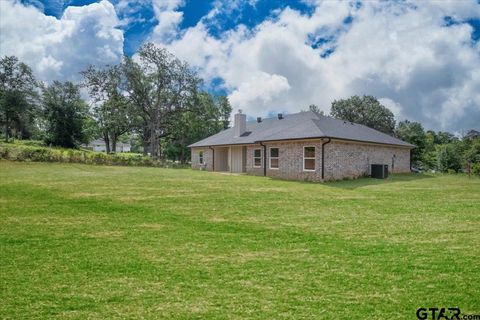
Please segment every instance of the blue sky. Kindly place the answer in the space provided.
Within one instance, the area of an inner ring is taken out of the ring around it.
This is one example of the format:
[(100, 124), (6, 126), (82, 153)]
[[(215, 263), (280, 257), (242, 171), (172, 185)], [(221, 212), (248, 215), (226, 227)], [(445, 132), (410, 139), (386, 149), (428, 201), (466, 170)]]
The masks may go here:
[(205, 88), (214, 93), (227, 94), (234, 108), (242, 108), (251, 118), (280, 112), (296, 112), (314, 103), (328, 113), (332, 101), (353, 95), (372, 94), (392, 110), (398, 120), (407, 119), (421, 122), (428, 128), (459, 132), (473, 128), (480, 129), (480, 0), (456, 0), (435, 1), (413, 0), (382, 2), (369, 1), (275, 0), (191, 0), (1, 0), (0, 17), (0, 54), (16, 55), (32, 67), (40, 79), (48, 82), (54, 79), (79, 81), (79, 72), (89, 64), (103, 65), (117, 63), (123, 54), (134, 55), (140, 46), (148, 41), (165, 48), (190, 64), (205, 80)]
[[(210, 33), (216, 37), (226, 30), (232, 29), (241, 24), (245, 25), (251, 29), (271, 15), (273, 11), (283, 9), (287, 6), (294, 9), (307, 14), (312, 12), (313, 7), (302, 2), (289, 0), (282, 1), (278, 0), (271, 0), (267, 1), (259, 1), (254, 4), (247, 2), (239, 8), (235, 8), (232, 12), (223, 12), (216, 17), (217, 23), (210, 26)], [(138, 48), (148, 36), (158, 22), (155, 17), (152, 5), (138, 5), (135, 1), (131, 1), (129, 6), (133, 10), (126, 15), (122, 10), (116, 10), (120, 18), (127, 18), (129, 15), (144, 19), (142, 21), (133, 23), (123, 27), (125, 39), (124, 50), (126, 54), (131, 55), (135, 53)], [(181, 4), (177, 9), (183, 13), (183, 19), (179, 25), (180, 29), (184, 29), (195, 26), (214, 6), (215, 1), (209, 0), (190, 0)], [(100, 0), (21, 0), (22, 3), (35, 6), (45, 14), (57, 18), (61, 18), (64, 10), (70, 6), (83, 6), (98, 2)], [(112, 5), (118, 4), (119, 0), (111, 0)]]

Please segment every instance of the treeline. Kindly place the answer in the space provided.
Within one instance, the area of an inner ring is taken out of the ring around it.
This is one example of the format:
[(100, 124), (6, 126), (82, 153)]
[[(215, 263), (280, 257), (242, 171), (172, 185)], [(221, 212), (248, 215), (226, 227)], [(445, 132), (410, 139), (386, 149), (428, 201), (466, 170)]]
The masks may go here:
[[(135, 59), (126, 56), (120, 64), (102, 67), (90, 66), (82, 72), (83, 82), (79, 83), (53, 81), (50, 85), (36, 81), (31, 68), (13, 56), (0, 59), (0, 116), (1, 130), (6, 142), (11, 138), (42, 140), (47, 145), (69, 148), (75, 148), (96, 138), (102, 138), (105, 142), (107, 153), (115, 153), (118, 141), (127, 141), (133, 143), (133, 150), (150, 156), (154, 159), (170, 159), (185, 162), (190, 156), (188, 145), (228, 127), (230, 114), (232, 109), (226, 96), (214, 96), (202, 89), (202, 80), (185, 62), (181, 61), (163, 49), (149, 43), (141, 47)], [(82, 89), (88, 94), (88, 104), (81, 96)]]
[(465, 172), (480, 175), (480, 133), (474, 130), (469, 130), (465, 135), (458, 137), (451, 133), (439, 131), (437, 132), (430, 130), (425, 131), (423, 127), (420, 123), (406, 120), (398, 123), (395, 132), (398, 137), (417, 146), (411, 153), (412, 162), (419, 170), (430, 170), (444, 172)]
[[(422, 171), (459, 172), (473, 173), (480, 176), (480, 131), (470, 130), (460, 137), (448, 132), (425, 130), (421, 123), (406, 120), (396, 123), (394, 115), (389, 109), (384, 106), (373, 96), (354, 96), (348, 99), (337, 100), (332, 103), (330, 116), (352, 122), (363, 124), (380, 131), (399, 138), (416, 146), (411, 153), (411, 159), (413, 167)], [(318, 111), (318, 106), (312, 105), (309, 110)]]
[[(190, 157), (188, 145), (228, 127), (232, 109), (226, 96), (214, 96), (201, 89), (202, 81), (190, 67), (163, 49), (148, 42), (140, 48), (135, 59), (126, 56), (118, 65), (102, 67), (90, 66), (81, 73), (83, 80), (79, 83), (53, 81), (50, 85), (36, 81), (31, 69), (12, 55), (0, 59), (0, 130), (7, 142), (10, 138), (42, 140), (45, 145), (74, 148), (97, 138), (105, 140), (107, 153), (115, 153), (118, 141), (133, 143), (132, 150), (150, 156), (155, 160), (173, 160), (185, 163)], [(330, 116), (368, 126), (416, 145), (412, 152), (412, 163), (417, 169), (447, 172), (472, 172), (480, 174), (480, 134), (473, 130), (462, 138), (447, 132), (425, 131), (420, 123), (406, 120), (397, 123), (392, 112), (372, 96), (353, 96), (347, 99), (333, 101)], [(88, 95), (88, 103), (82, 98), (81, 89)], [(310, 110), (321, 112), (317, 106), (311, 105)]]

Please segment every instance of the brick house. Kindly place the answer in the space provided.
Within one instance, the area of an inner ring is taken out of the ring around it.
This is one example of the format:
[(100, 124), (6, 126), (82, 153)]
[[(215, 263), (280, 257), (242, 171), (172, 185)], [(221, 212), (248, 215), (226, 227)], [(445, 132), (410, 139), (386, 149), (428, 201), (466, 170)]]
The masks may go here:
[(415, 146), (366, 126), (328, 117), (311, 111), (264, 119), (257, 118), (257, 121), (247, 122), (246, 115), (239, 111), (234, 117), (234, 126), (193, 144), (189, 146), (191, 150), (192, 168), (213, 171), (231, 172), (298, 180), (318, 181), (335, 180), (369, 175), (371, 164), (387, 164), (391, 173), (410, 172), (410, 150)]

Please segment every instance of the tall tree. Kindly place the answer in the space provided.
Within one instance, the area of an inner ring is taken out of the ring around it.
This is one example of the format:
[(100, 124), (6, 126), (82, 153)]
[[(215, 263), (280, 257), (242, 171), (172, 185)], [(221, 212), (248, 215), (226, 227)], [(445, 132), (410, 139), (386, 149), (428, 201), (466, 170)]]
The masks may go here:
[(162, 48), (157, 47), (151, 43), (145, 43), (138, 52), (138, 64), (130, 58), (125, 58), (125, 71), (127, 79), (126, 88), (128, 95), (132, 102), (138, 109), (138, 113), (142, 120), (138, 130), (142, 137), (144, 144), (144, 153), (150, 153), (154, 159), (160, 158), (160, 139), (168, 136), (168, 126), (169, 118), (192, 105), (200, 81), (195, 72), (191, 70), (187, 64), (179, 60)]
[(453, 134), (448, 132), (444, 132), (440, 131), (435, 135), (436, 141), (435, 139), (435, 143), (440, 144), (446, 144), (454, 142), (460, 140)]
[(436, 135), (434, 131), (430, 130), (428, 130), (425, 134), (425, 148), (421, 157), (422, 157), (422, 162), (423, 166), (427, 169), (436, 169), (437, 167), (437, 150), (435, 141), (436, 139)]
[(438, 169), (442, 172), (446, 172), (449, 170), (453, 170), (457, 173), (462, 167), (462, 155), (461, 150), (459, 150), (460, 147), (458, 143), (451, 143), (444, 145), (440, 146), (438, 153), (437, 159), (438, 163)]
[(67, 148), (75, 148), (85, 141), (83, 127), (87, 111), (87, 104), (81, 99), (78, 86), (70, 82), (61, 83), (55, 80), (51, 85), (43, 89), (43, 105), (45, 117), (47, 125), (46, 143)]
[(102, 69), (98, 69), (93, 66), (89, 66), (82, 74), (84, 77), (84, 84), (88, 90), (93, 102), (93, 116), (97, 123), (100, 131), (105, 142), (107, 153), (116, 152), (116, 146), (118, 138), (129, 130), (134, 116), (129, 100), (123, 93), (122, 86), (125, 82), (122, 65), (116, 65), (114, 66), (108, 66)]
[(466, 139), (464, 142), (466, 145), (465, 155), (464, 155), (466, 163), (480, 163), (480, 138), (475, 138), (477, 139)]
[(382, 105), (380, 103), (375, 97), (366, 95), (360, 97), (355, 95), (347, 99), (336, 100), (332, 102), (330, 115), (335, 118), (357, 123), (362, 124), (388, 134), (393, 134), (395, 127), (395, 121), (393, 113), (389, 109)]
[(305, 109), (301, 109), (301, 112), (305, 112), (310, 111), (317, 113), (321, 115), (324, 115), (324, 111), (319, 108), (316, 104), (310, 104), (306, 110)]
[(399, 138), (416, 146), (417, 147), (412, 150), (411, 157), (412, 162), (417, 163), (422, 161), (422, 157), (424, 153), (427, 142), (425, 132), (421, 124), (417, 122), (411, 122), (408, 120), (403, 121), (399, 122), (395, 130), (395, 135)]
[(216, 97), (216, 102), (217, 108), (219, 112), (219, 119), (223, 125), (222, 128), (226, 130), (229, 126), (229, 121), (232, 110), (232, 107), (228, 99), (228, 97), (222, 95)]
[(169, 130), (170, 134), (165, 140), (165, 152), (167, 157), (179, 160), (183, 163), (189, 159), (190, 153), (187, 146), (190, 144), (214, 134), (224, 129), (228, 124), (228, 120), (232, 109), (228, 100), (225, 96), (213, 98), (208, 92), (199, 92), (196, 96), (194, 104), (189, 109), (177, 114), (171, 121)]
[(0, 60), (0, 121), (4, 130), (5, 141), (8, 141), (12, 129), (16, 129), (23, 138), (28, 138), (28, 126), (33, 122), (34, 114), (34, 100), (36, 97), (36, 91), (37, 85), (31, 69), (25, 64), (21, 62), (14, 56), (6, 56)]

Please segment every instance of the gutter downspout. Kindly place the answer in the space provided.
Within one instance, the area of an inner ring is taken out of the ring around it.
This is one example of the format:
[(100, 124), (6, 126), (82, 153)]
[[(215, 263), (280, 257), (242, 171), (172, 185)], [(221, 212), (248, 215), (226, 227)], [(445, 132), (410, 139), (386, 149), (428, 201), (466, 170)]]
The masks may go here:
[(209, 146), (209, 147), (212, 151), (212, 172), (216, 171), (215, 170), (215, 162), (214, 164), (215, 158), (215, 151), (213, 147)]
[(412, 164), (411, 160), (412, 156), (412, 150), (414, 149), (410, 149), (409, 154), (409, 161), (410, 173), (412, 170)]
[(267, 160), (266, 162), (267, 157), (266, 152), (266, 145), (265, 145), (261, 142), (258, 143), (263, 147), (263, 160), (264, 160), (263, 162), (264, 176), (266, 176)]
[(322, 142), (322, 167), (321, 174), (322, 180), (324, 180), (325, 162), (325, 152), (324, 146), (329, 143), (331, 142), (331, 137), (330, 139), (329, 137), (327, 142)]

